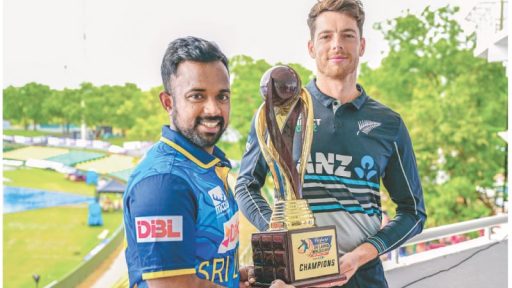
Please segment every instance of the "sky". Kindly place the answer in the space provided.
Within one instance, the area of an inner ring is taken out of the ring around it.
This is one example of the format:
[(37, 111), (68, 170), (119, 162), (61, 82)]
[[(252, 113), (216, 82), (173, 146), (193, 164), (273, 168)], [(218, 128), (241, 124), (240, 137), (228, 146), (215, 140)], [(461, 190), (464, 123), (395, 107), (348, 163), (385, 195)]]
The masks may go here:
[[(226, 0), (202, 1), (148, 0), (3, 0), (3, 86), (21, 86), (29, 82), (36, 82), (48, 85), (53, 89), (76, 88), (83, 82), (91, 82), (95, 85), (122, 85), (127, 82), (134, 83), (144, 90), (161, 85), (160, 65), (167, 44), (175, 38), (192, 35), (216, 42), (228, 57), (241, 54), (248, 55), (255, 59), (264, 59), (271, 64), (280, 63), (299, 63), (315, 72), (315, 64), (306, 51), (309, 32), (306, 22), (308, 12), (316, 0)], [(387, 44), (380, 33), (372, 29), (373, 24), (397, 17), (409, 10), (413, 13), (420, 13), (428, 4), (435, 9), (449, 4), (461, 7), (456, 19), (469, 34), (475, 26), (464, 19), (479, 0), (417, 0), (413, 1), (399, 0), (362, 0), (367, 14), (363, 33), (367, 42), (365, 55), (361, 58), (361, 62), (368, 62), (371, 67), (377, 67), (386, 52)]]

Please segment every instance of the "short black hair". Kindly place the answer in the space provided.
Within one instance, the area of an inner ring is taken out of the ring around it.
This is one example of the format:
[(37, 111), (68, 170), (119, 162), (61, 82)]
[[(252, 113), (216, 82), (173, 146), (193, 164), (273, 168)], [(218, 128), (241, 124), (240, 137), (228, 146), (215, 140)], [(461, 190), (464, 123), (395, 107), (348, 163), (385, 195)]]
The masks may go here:
[(187, 37), (176, 39), (169, 44), (162, 61), (161, 68), (161, 74), (164, 88), (167, 93), (171, 93), (171, 85), (170, 81), (172, 75), (176, 75), (179, 63), (186, 61), (209, 62), (221, 61), (225, 66), (229, 74), (228, 62), (227, 58), (215, 43), (196, 37), (189, 36)]

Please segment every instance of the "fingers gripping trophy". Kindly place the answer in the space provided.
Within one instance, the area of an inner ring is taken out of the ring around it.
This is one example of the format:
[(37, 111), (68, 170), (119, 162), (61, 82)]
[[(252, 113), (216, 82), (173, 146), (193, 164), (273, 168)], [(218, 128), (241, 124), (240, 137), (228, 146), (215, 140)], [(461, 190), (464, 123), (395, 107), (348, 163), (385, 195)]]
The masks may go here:
[[(274, 279), (280, 279), (297, 287), (309, 287), (340, 280), (335, 226), (315, 227), (314, 217), (306, 200), (302, 199), (302, 189), (304, 176), (311, 148), (314, 127), (313, 122), (314, 111), (311, 97), (307, 90), (302, 88), (299, 76), (293, 69), (287, 66), (276, 66), (265, 72), (260, 82), (260, 91), (264, 100), (256, 115), (255, 126), (257, 138), (263, 155), (271, 173), (275, 185), (274, 207), (268, 231), (253, 234), (251, 238), (256, 281), (258, 286), (267, 287)], [(300, 151), (299, 159), (293, 160), (293, 151)]]

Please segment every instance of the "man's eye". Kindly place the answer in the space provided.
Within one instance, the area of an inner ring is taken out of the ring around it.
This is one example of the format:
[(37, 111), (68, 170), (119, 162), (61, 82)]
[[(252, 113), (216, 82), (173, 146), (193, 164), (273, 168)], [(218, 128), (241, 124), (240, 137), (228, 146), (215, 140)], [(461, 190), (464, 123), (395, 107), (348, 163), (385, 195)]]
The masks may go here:
[(201, 94), (193, 94), (188, 97), (194, 100), (199, 100), (203, 99), (203, 95)]
[(218, 96), (218, 99), (223, 102), (229, 101), (230, 97), (231, 96), (226, 94), (222, 94)]

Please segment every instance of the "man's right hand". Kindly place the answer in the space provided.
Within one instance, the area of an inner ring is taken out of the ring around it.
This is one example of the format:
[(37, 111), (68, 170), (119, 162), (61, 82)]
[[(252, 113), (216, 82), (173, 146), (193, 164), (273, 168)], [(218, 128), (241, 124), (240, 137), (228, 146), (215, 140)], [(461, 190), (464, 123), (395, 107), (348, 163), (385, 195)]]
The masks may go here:
[(239, 271), (240, 279), (239, 288), (242, 288), (251, 287), (252, 283), (253, 285), (255, 281), (254, 271), (254, 267), (252, 266), (242, 266)]

